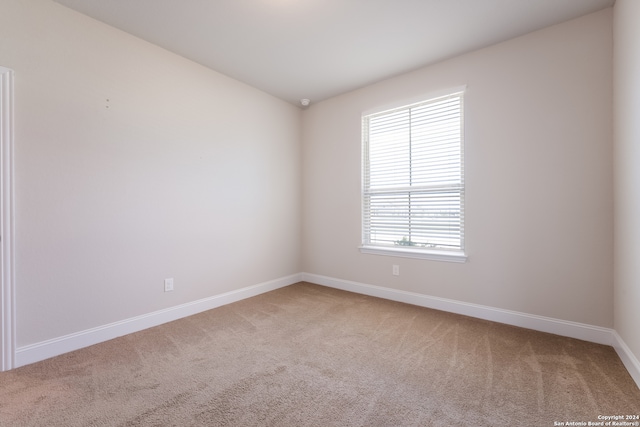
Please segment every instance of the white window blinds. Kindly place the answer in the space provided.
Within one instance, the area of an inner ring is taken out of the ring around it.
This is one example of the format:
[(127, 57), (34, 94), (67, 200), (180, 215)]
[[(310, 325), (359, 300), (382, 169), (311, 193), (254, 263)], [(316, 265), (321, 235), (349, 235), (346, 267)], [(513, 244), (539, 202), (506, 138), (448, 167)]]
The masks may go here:
[(463, 251), (464, 247), (463, 104), (463, 92), (458, 92), (443, 97), (363, 117), (363, 246), (394, 247), (400, 249), (450, 251)]

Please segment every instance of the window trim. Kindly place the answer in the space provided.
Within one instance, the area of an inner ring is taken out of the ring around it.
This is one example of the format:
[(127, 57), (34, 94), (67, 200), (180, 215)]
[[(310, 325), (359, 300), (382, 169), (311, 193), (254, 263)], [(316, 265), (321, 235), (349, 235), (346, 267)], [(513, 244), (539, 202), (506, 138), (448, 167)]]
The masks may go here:
[[(366, 208), (364, 203), (365, 185), (365, 158), (364, 154), (365, 146), (365, 135), (361, 134), (361, 211), (360, 215), (361, 225), (361, 244), (359, 248), (360, 253), (367, 254), (429, 260), (459, 263), (463, 263), (467, 262), (468, 258), (465, 252), (466, 248), (465, 235), (463, 237), (461, 250), (454, 249), (450, 250), (444, 249), (416, 249), (411, 247), (375, 245), (365, 243), (364, 239), (365, 235), (365, 226), (364, 217)], [(426, 94), (420, 97), (391, 104), (376, 109), (363, 112), (361, 116), (361, 126), (363, 127), (365, 117), (374, 115), (397, 109), (408, 108), (414, 105), (461, 92), (463, 93), (463, 100), (466, 90), (466, 85), (464, 85)], [(464, 119), (461, 130), (462, 136), (462, 168), (463, 172), (465, 168), (464, 144), (465, 142), (464, 131)], [(462, 196), (464, 201), (466, 190), (465, 192), (464, 175), (462, 181)], [(465, 114), (463, 101), (462, 112), (463, 118)], [(461, 224), (464, 230), (464, 216)]]
[(462, 251), (453, 251), (426, 249), (412, 249), (397, 247), (388, 247), (365, 245), (361, 245), (359, 248), (360, 252), (364, 254), (368, 254), (419, 259), (424, 259), (438, 261), (465, 263), (469, 257)]

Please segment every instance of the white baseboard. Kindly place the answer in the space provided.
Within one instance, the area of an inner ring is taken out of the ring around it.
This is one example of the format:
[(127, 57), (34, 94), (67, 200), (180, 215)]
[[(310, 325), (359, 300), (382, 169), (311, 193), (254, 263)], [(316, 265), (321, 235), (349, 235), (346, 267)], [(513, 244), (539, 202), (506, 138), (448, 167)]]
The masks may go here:
[(612, 346), (636, 383), (640, 388), (640, 362), (615, 330), (584, 324), (463, 302), (442, 298), (306, 273), (300, 273), (248, 287), (113, 323), (49, 340), (18, 348), (15, 355), (15, 367), (23, 366), (102, 342), (192, 315), (303, 281), (352, 292), (449, 312), (578, 339)]
[(301, 273), (302, 279), (307, 282), (352, 292), (386, 299), (434, 309), (497, 322), (553, 334), (611, 346), (615, 349), (621, 360), (638, 386), (640, 388), (640, 364), (637, 359), (615, 330), (596, 326), (490, 307), (420, 294), (323, 276), (309, 273)]
[(613, 330), (605, 328), (529, 314), (463, 302), (421, 294), (382, 287), (306, 273), (302, 273), (303, 280), (317, 284), (353, 292), (410, 304), (459, 314), (559, 335), (612, 346), (614, 342)]
[(29, 345), (17, 348), (15, 356), (15, 368), (47, 359), (62, 354), (162, 324), (235, 302), (296, 283), (302, 280), (300, 273), (277, 279), (252, 286), (176, 306), (117, 322)]
[(613, 346), (625, 367), (640, 389), (640, 362), (633, 353), (616, 331), (613, 332), (615, 339)]

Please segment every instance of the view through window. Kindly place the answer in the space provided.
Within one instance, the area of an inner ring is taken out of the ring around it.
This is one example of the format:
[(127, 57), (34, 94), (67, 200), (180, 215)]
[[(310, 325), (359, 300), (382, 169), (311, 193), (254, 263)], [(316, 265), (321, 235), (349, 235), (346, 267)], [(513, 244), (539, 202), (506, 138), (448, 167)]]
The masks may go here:
[(381, 247), (428, 251), (464, 251), (463, 91), (445, 96), (363, 117), (363, 247)]

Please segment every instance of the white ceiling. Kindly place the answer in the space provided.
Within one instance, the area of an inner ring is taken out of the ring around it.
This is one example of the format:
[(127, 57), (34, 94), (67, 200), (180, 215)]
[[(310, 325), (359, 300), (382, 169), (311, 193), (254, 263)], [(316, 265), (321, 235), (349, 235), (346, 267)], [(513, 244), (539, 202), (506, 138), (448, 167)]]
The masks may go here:
[(302, 97), (316, 102), (426, 65), (611, 6), (615, 0), (53, 0), (62, 4), (297, 105)]

